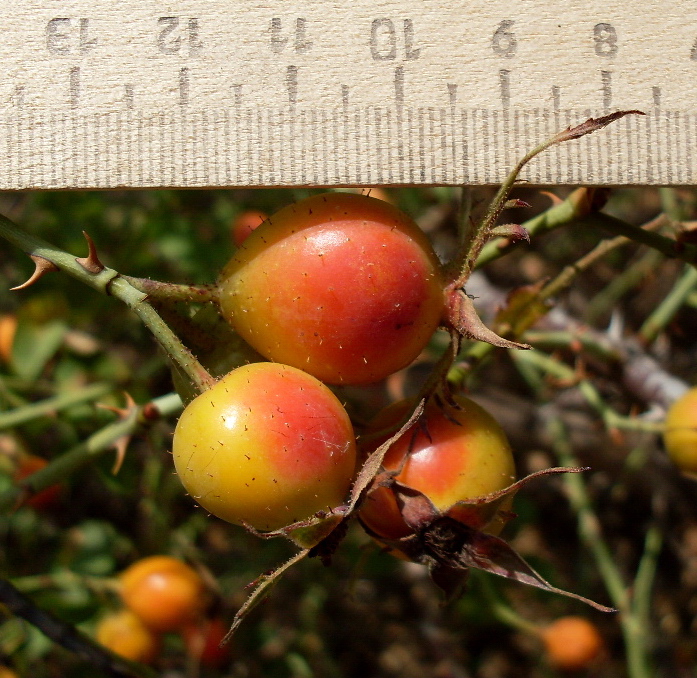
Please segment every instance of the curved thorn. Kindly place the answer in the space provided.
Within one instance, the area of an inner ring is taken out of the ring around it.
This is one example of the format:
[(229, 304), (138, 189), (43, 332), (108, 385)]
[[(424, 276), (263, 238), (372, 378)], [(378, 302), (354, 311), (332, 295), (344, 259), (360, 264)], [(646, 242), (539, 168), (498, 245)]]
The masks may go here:
[(100, 273), (105, 267), (100, 260), (97, 254), (96, 248), (92, 239), (86, 231), (82, 231), (88, 245), (88, 256), (83, 258), (75, 258), (76, 262), (82, 266), (87, 271), (94, 274)]
[(20, 285), (10, 288), (10, 291), (16, 291), (24, 289), (33, 284), (47, 273), (60, 270), (54, 263), (42, 257), (34, 255), (29, 255), (35, 265), (35, 270), (27, 281)]

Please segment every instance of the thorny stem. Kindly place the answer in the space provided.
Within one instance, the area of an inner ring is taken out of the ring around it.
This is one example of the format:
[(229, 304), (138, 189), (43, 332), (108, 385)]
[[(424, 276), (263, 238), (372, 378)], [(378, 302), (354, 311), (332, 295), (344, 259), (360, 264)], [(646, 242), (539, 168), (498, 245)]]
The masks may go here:
[(449, 270), (456, 272), (456, 279), (452, 284), (453, 288), (460, 288), (464, 286), (472, 271), (479, 255), (490, 237), (490, 232), (504, 208), (507, 197), (523, 167), (533, 158), (557, 141), (556, 136), (552, 139), (546, 141), (525, 155), (509, 174), (499, 189), (482, 221), (477, 224), (470, 221), (461, 225), (464, 238), (462, 248), (455, 260), (448, 265)]
[(190, 378), (201, 393), (212, 386), (215, 381), (211, 376), (166, 324), (147, 301), (147, 295), (134, 287), (115, 270), (105, 267), (98, 272), (90, 272), (73, 256), (36, 237), (24, 232), (4, 216), (0, 214), (0, 237), (4, 238), (30, 255), (40, 257), (56, 265), (59, 269), (104, 294), (114, 296), (122, 301), (137, 314), (163, 347), (171, 360), (175, 361)]
[[(79, 468), (85, 465), (108, 450), (119, 440), (134, 433), (142, 423), (142, 414), (145, 406), (132, 408), (126, 417), (106, 426), (69, 451), (55, 458), (46, 466), (18, 482), (0, 495), (0, 511), (6, 511), (15, 506), (27, 493), (33, 494), (59, 482)], [(162, 417), (178, 412), (182, 406), (181, 400), (175, 392), (153, 400), (149, 403)]]
[[(649, 644), (647, 620), (650, 603), (650, 595), (661, 537), (650, 530), (646, 537), (645, 550), (639, 572), (635, 580), (641, 584), (640, 593), (642, 599), (636, 599), (640, 592), (636, 590), (630, 595), (631, 588), (625, 585), (607, 544), (602, 536), (599, 520), (593, 509), (582, 474), (565, 474), (562, 479), (571, 505), (577, 515), (580, 536), (592, 553), (614, 606), (618, 609), (626, 648), (630, 678), (650, 678), (654, 675), (649, 661)], [(554, 450), (563, 465), (579, 465), (569, 444), (567, 432), (561, 420), (555, 418), (548, 422), (548, 430), (552, 438)]]

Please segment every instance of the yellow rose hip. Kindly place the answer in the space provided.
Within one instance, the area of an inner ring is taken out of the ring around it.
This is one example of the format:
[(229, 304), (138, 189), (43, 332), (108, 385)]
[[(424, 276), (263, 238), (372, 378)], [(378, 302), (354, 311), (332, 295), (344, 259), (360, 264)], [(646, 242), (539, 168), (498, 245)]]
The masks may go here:
[(354, 475), (356, 461), (355, 440), (349, 417), (338, 399), (326, 386), (310, 375), (295, 368), (274, 363), (254, 363), (234, 370), (190, 403), (183, 412), (175, 431), (173, 443), (174, 462), (183, 485), (198, 503), (213, 514), (229, 522), (250, 525), (258, 530), (274, 530), (336, 507), (344, 502)]

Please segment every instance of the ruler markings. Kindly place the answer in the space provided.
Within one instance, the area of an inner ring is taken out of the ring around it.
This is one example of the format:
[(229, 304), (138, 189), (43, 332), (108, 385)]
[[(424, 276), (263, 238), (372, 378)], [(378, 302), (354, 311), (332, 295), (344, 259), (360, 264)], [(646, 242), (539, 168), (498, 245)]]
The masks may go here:
[[(137, 109), (97, 113), (65, 111), (43, 116), (29, 109), (13, 107), (14, 124), (4, 132), (7, 157), (1, 160), (3, 171), (15, 178), (13, 188), (25, 186), (62, 187), (91, 187), (167, 185), (235, 185), (237, 171), (246, 185), (283, 185), (283, 157), (300, 153), (304, 184), (373, 183), (493, 183), (494, 176), (510, 168), (515, 158), (508, 145), (496, 146), (491, 139), (511, 137), (534, 144), (558, 127), (557, 117), (568, 125), (595, 111), (499, 110), (454, 111), (448, 106), (416, 109), (382, 107), (292, 112), (288, 106), (266, 110), (262, 115), (258, 108), (244, 108), (238, 126), (264, 142), (261, 146), (246, 134), (236, 134), (233, 111), (174, 111), (149, 114)], [(566, 171), (566, 183), (579, 183), (588, 175), (596, 175), (600, 183), (689, 183), (695, 180), (694, 154), (696, 115), (683, 112), (657, 109), (644, 119), (626, 119), (602, 133), (559, 148), (559, 155), (542, 156), (531, 165), (525, 179), (542, 184)], [(44, 156), (32, 152), (37, 146), (49, 150)], [(654, 133), (659, 127), (670, 133), (663, 137)]]
[[(640, 4), (633, 0), (614, 6), (534, 1), (515, 7), (497, 0), (451, 11), (427, 0), (405, 17), (402, 4), (387, 2), (384, 16), (369, 19), (374, 7), (358, 0), (349, 9), (332, 2), (326, 12), (291, 2), (275, 9), (241, 0), (248, 13), (226, 14), (224, 2), (190, 3), (189, 15), (159, 16), (157, 3), (124, 1), (116, 9), (99, 0), (90, 3), (67, 0), (58, 18), (43, 4), (29, 0), (16, 16), (5, 16), (12, 40), (0, 48), (8, 75), (2, 85), (10, 104), (0, 116), (8, 156), (0, 161), (0, 188), (145, 186), (288, 185), (299, 183), (447, 183), (500, 181), (514, 160), (540, 140), (564, 109), (568, 124), (579, 123), (578, 102), (583, 99), (603, 113), (619, 106), (654, 108), (647, 120), (623, 123), (591, 142), (576, 144), (576, 153), (556, 149), (528, 172), (534, 182), (660, 183), (691, 183), (695, 178), (695, 36), (696, 9), (674, 2)], [(468, 84), (467, 107), (458, 109), (458, 77)], [(289, 109), (271, 113), (282, 90)], [(446, 26), (447, 39), (433, 39)], [(250, 91), (243, 113), (243, 88)], [(336, 34), (339, 17), (345, 30)], [(655, 33), (663, 42), (649, 43)], [(350, 114), (349, 95), (357, 113)], [(232, 68), (223, 67), (232, 54)]]
[[(685, 147), (686, 153), (687, 183), (693, 183), (697, 178), (695, 174), (695, 158), (693, 158), (693, 151), (695, 142), (697, 139), (697, 129), (693, 134), (693, 130), (690, 127), (690, 121), (688, 113), (683, 113), (682, 127), (685, 131), (686, 140)], [(695, 116), (695, 121), (697, 124), (697, 116)], [(697, 48), (697, 40), (695, 44)]]

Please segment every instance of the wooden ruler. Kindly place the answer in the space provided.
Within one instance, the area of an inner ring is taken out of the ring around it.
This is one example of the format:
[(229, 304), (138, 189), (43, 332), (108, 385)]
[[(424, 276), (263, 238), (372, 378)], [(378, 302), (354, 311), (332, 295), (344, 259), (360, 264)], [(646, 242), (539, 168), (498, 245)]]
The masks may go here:
[(680, 0), (474, 0), (446, 3), (434, 0), (351, 0), (269, 0), (5, 0), (0, 7), (4, 38), (0, 42), (0, 189), (416, 184), (499, 183), (518, 157), (561, 128), (620, 108), (642, 109), (647, 117), (627, 117), (595, 135), (550, 150), (530, 164), (523, 176), (535, 184), (697, 184), (697, 3)]

